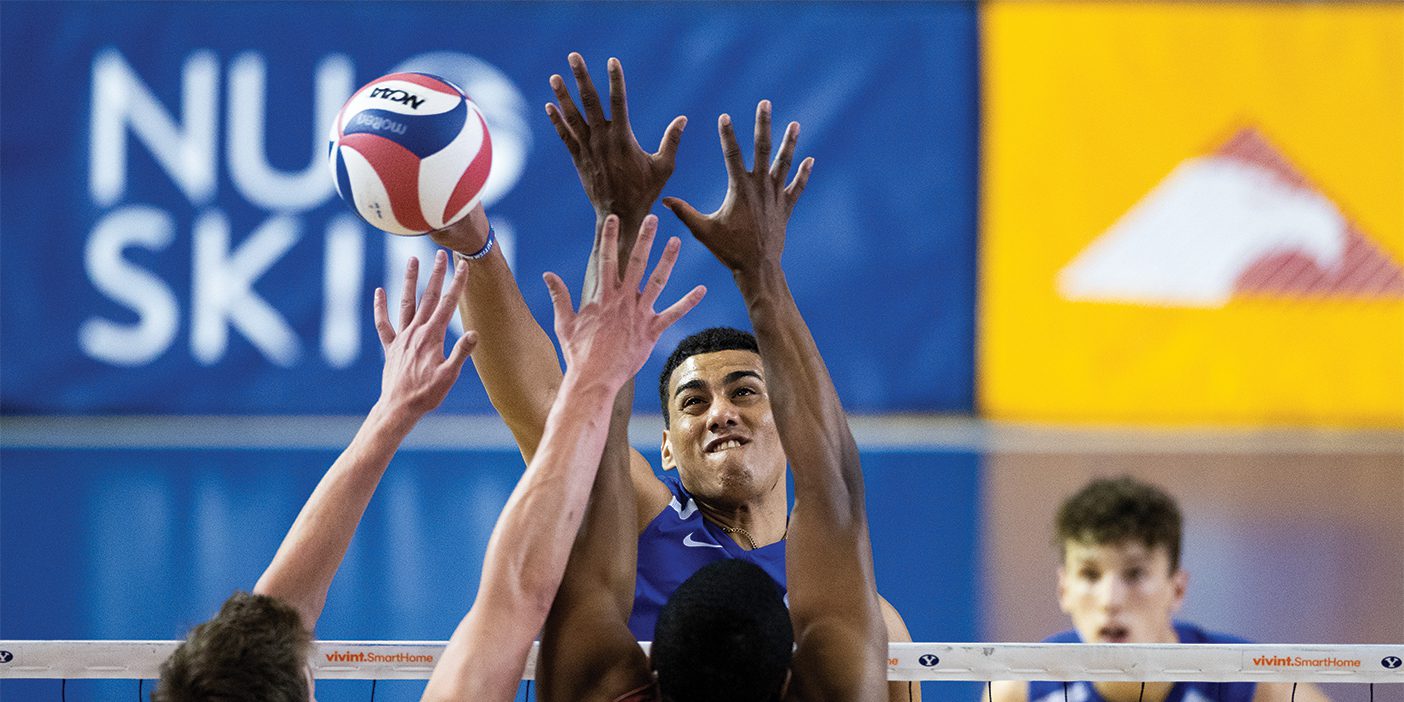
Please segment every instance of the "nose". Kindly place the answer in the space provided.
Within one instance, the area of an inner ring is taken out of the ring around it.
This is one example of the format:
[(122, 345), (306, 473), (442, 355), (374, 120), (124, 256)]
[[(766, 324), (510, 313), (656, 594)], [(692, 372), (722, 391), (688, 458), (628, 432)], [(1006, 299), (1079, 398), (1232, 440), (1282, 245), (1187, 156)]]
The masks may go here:
[(736, 406), (724, 398), (713, 402), (708, 411), (708, 430), (716, 432), (724, 428), (737, 425), (739, 418)]
[(1098, 595), (1103, 608), (1109, 610), (1119, 610), (1125, 602), (1128, 592), (1128, 585), (1121, 577), (1107, 576), (1099, 584)]

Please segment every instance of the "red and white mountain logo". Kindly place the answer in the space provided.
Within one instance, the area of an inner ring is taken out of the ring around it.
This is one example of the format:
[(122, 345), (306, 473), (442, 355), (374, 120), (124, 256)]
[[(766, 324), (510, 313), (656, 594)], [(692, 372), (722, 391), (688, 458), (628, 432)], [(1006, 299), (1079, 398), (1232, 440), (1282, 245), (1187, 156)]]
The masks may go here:
[(1236, 297), (1345, 298), (1367, 299), (1404, 298), (1404, 268), (1376, 245), (1254, 129), (1243, 129), (1214, 153), (1182, 162), (1144, 198), (1060, 272), (1056, 283), (1061, 296), (1074, 301), (1114, 302), (1177, 307), (1219, 307)]

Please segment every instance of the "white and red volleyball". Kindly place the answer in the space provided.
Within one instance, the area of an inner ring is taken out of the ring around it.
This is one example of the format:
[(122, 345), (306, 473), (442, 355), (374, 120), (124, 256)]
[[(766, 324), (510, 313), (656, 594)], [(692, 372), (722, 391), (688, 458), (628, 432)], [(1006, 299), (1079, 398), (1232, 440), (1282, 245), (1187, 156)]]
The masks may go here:
[(419, 73), (393, 73), (373, 81), (356, 91), (340, 110), (330, 132), (329, 159), (335, 185), (340, 196), (370, 225), (395, 235), (420, 235), (452, 224), (465, 216), (480, 199), (490, 171), (492, 150), (488, 128), (480, 110), (456, 85), (436, 76)]

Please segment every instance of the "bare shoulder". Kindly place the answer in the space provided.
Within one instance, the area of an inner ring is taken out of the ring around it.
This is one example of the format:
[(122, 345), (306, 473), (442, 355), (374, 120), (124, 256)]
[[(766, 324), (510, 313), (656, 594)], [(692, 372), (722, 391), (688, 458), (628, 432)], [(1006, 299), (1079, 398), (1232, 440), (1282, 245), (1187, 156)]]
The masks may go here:
[(878, 598), (889, 642), (909, 642), (913, 640), (907, 627), (901, 615), (892, 604), (879, 594)]
[(657, 476), (648, 460), (637, 449), (630, 449), (630, 477), (636, 496), (637, 530), (641, 533), (647, 526), (669, 503), (672, 497), (671, 491)]
[(1253, 702), (1329, 702), (1330, 699), (1319, 686), (1309, 683), (1301, 683), (1294, 686), (1292, 683), (1258, 683), (1254, 694)]
[(1028, 702), (1028, 683), (1021, 681), (996, 681), (991, 683), (986, 690), (986, 702)]

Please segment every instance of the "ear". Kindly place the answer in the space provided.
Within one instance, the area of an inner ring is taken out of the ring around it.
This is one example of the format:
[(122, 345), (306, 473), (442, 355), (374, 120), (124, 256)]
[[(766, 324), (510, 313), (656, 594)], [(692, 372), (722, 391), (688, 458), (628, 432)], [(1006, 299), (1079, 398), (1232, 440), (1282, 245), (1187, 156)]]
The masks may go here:
[(1174, 598), (1171, 610), (1172, 614), (1179, 611), (1183, 604), (1187, 591), (1189, 576), (1188, 572), (1184, 569), (1180, 569), (1171, 575), (1171, 580), (1174, 594)]
[(670, 443), (670, 434), (668, 429), (664, 429), (662, 433), (662, 439), (660, 448), (661, 464), (664, 470), (675, 470), (677, 466)]
[(1056, 587), (1058, 603), (1061, 611), (1067, 614), (1071, 614), (1069, 608), (1065, 603), (1068, 587), (1067, 580), (1068, 576), (1066, 567), (1060, 564), (1056, 572)]

